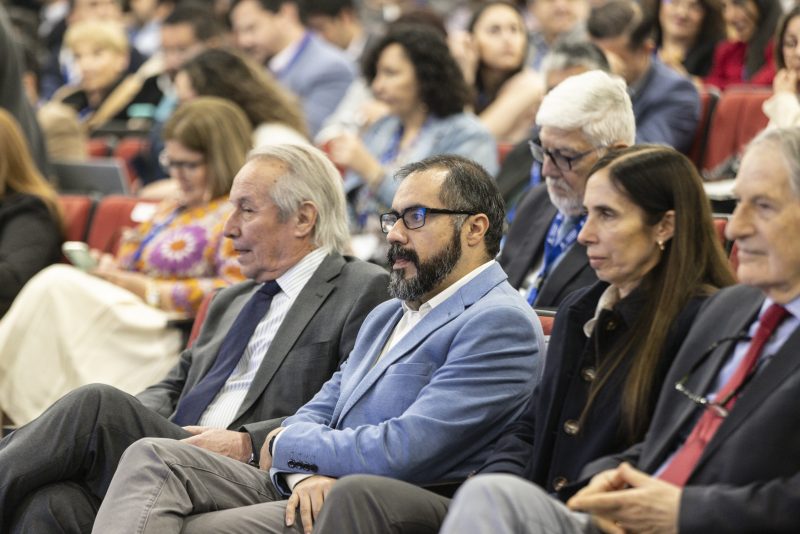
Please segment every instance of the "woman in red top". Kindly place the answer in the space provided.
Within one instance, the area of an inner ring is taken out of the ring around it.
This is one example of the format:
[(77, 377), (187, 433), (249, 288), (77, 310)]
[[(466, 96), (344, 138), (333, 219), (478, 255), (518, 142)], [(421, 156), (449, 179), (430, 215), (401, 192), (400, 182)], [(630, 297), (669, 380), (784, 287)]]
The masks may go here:
[(724, 91), (730, 85), (740, 84), (771, 85), (775, 72), (772, 36), (781, 13), (780, 0), (724, 0), (723, 15), (725, 22), (733, 34), (733, 38), (718, 45), (714, 54), (714, 60), (711, 71), (704, 81), (707, 85), (713, 85)]

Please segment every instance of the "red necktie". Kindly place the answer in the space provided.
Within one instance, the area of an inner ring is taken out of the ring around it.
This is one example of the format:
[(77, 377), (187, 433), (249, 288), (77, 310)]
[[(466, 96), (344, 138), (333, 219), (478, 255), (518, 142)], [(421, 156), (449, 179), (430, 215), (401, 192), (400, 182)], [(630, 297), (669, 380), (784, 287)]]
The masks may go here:
[[(659, 478), (683, 487), (700, 458), (706, 446), (711, 440), (724, 418), (714, 410), (706, 408), (683, 445), (678, 450)], [(746, 354), (733, 375), (717, 394), (716, 399), (724, 400), (739, 389), (742, 384), (755, 367), (764, 346), (782, 320), (789, 314), (783, 306), (773, 303), (764, 313)], [(731, 409), (736, 399), (733, 397), (724, 405), (727, 410)]]

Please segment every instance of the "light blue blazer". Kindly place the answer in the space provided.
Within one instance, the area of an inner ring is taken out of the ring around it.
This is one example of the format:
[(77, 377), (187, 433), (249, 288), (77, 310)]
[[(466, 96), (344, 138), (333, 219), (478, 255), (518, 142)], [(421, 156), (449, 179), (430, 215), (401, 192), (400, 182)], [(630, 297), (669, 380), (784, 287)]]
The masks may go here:
[(282, 423), (285, 428), (275, 448), (271, 475), (276, 487), (287, 490), (280, 473), (319, 474), (334, 477), (357, 473), (383, 475), (419, 484), (464, 478), (481, 465), (507, 423), (518, 416), (537, 382), (544, 350), (541, 326), (530, 306), (507, 282), (503, 268), (494, 263), (434, 309), (381, 358), (377, 359), (403, 312), (399, 299), (380, 304), (364, 321), (348, 361), (305, 406)]
[(297, 57), (286, 70), (274, 74), (280, 83), (297, 95), (302, 104), (311, 137), (318, 132), (326, 118), (334, 111), (356, 75), (355, 65), (344, 52), (325, 42), (314, 34), (308, 34), (309, 41)]

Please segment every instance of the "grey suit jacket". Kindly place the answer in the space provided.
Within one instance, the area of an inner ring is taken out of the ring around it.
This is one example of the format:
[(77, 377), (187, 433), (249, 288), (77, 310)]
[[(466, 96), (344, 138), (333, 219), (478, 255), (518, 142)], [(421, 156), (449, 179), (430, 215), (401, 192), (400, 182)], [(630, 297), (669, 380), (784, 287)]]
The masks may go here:
[[(358, 331), (366, 315), (378, 304), (388, 299), (388, 274), (380, 267), (352, 258), (331, 254), (322, 263), (302, 290), (278, 330), (235, 418), (229, 428), (246, 430), (251, 436), (255, 452), (260, 449), (268, 432), (310, 399), (331, 376), (353, 348)], [(148, 388), (137, 396), (142, 403), (165, 417), (172, 415), (180, 397), (198, 382), (211, 367), (223, 340), (238, 314), (260, 284), (247, 280), (223, 290), (213, 299), (197, 340), (192, 347), (184, 351), (178, 363), (163, 381)]]
[[(518, 205), (516, 216), (509, 230), (503, 250), (499, 258), (499, 262), (508, 275), (508, 281), (514, 288), (519, 288), (537, 260), (543, 253), (546, 236), (550, 225), (558, 210), (551, 202), (545, 185), (541, 184), (529, 190)], [(538, 307), (558, 307), (563, 299), (571, 292), (590, 285), (597, 281), (595, 272), (589, 265), (585, 247), (576, 242), (566, 252), (564, 257), (546, 279), (540, 290), (534, 305)]]
[[(733, 408), (703, 452), (682, 493), (679, 518), (679, 533), (800, 532), (800, 423), (800, 329), (798, 329), (759, 371), (744, 389)], [(725, 289), (707, 301), (699, 313), (665, 381), (650, 429), (644, 441), (618, 456), (604, 458), (588, 465), (582, 474), (586, 477), (627, 460), (648, 473), (654, 473), (684, 439), (683, 435), (692, 424), (691, 418), (696, 415), (695, 405), (674, 389), (674, 384), (694, 368), (686, 385), (690, 390), (699, 394), (706, 392), (735, 345), (735, 341), (722, 342), (703, 362), (700, 358), (716, 342), (746, 332), (756, 317), (764, 299), (763, 293), (755, 288), (741, 285)]]

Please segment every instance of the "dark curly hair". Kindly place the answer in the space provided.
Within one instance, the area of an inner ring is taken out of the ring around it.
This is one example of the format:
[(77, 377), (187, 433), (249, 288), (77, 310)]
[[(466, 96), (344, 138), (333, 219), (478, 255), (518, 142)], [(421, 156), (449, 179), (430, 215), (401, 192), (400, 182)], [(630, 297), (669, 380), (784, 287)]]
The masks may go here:
[(441, 35), (426, 27), (403, 25), (396, 25), (368, 51), (363, 61), (362, 71), (370, 85), (376, 76), (378, 60), (384, 49), (392, 44), (399, 44), (404, 50), (414, 68), (419, 88), (420, 99), (427, 107), (430, 113), (441, 118), (462, 112), (470, 97), (470, 92), (461, 72), (444, 39)]

